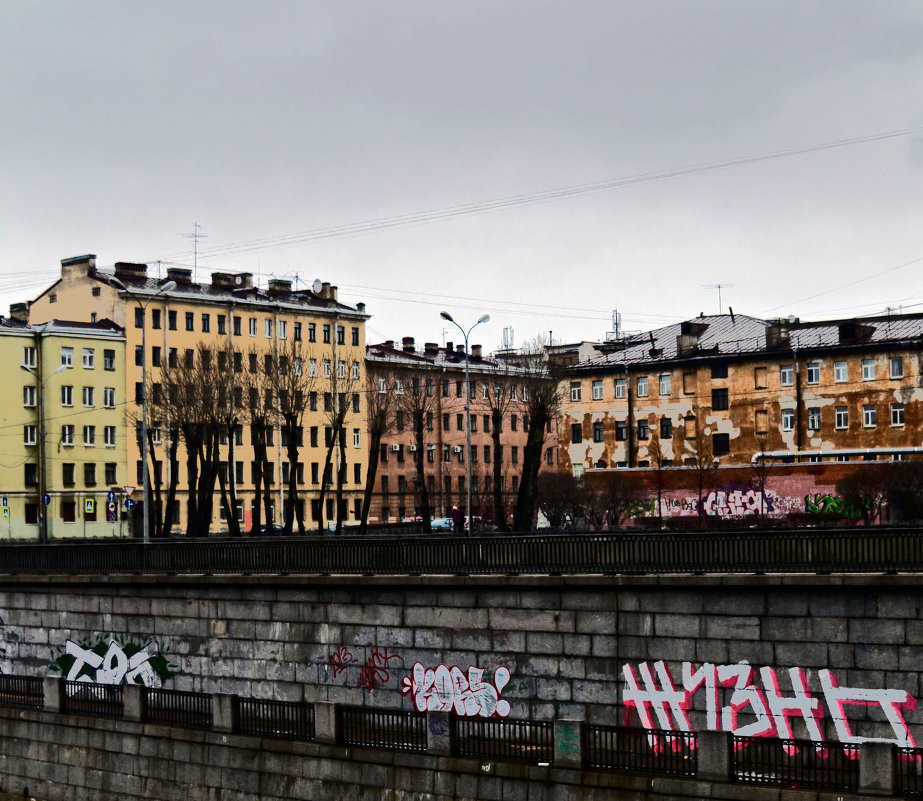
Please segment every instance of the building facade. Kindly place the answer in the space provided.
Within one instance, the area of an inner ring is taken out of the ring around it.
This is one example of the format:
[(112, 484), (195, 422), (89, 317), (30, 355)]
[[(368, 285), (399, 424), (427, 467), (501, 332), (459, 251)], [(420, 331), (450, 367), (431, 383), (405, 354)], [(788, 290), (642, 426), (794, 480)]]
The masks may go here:
[(715, 460), (721, 465), (749, 463), (759, 452), (776, 461), (851, 460), (900, 457), (923, 450), (923, 374), (921, 370), (923, 314), (801, 323), (798, 319), (767, 321), (738, 314), (699, 317), (638, 336), (600, 344), (603, 354), (569, 367), (560, 422), (561, 469), (579, 474), (593, 468), (668, 466)]
[[(191, 367), (201, 362), (203, 348), (211, 351), (222, 374), (231, 374), (236, 384), (232, 391), (241, 422), (220, 436), (219, 485), (232, 485), (237, 501), (233, 512), (248, 532), (254, 516), (256, 478), (269, 489), (268, 518), (277, 525), (281, 522), (289, 476), (294, 476), (297, 490), (296, 513), (310, 529), (337, 518), (332, 484), (321, 506), (321, 477), (331, 435), (332, 409), (345, 405), (342, 427), (354, 438), (333, 449), (334, 475), (344, 477), (340, 512), (347, 525), (358, 520), (367, 459), (362, 434), (365, 430), (364, 376), (365, 304), (351, 307), (338, 302), (336, 286), (317, 282), (312, 290), (294, 290), (290, 281), (273, 279), (266, 290), (255, 286), (250, 273), (212, 273), (208, 283), (194, 282), (191, 269), (168, 269), (164, 277), (149, 276), (147, 265), (119, 262), (112, 272), (97, 271), (95, 255), (63, 260), (61, 278), (29, 304), (29, 317), (33, 324), (63, 314), (88, 321), (109, 318), (124, 327), (128, 357), (121, 391), (129, 401), (124, 425), (133, 430), (141, 420), (142, 368), (146, 358), (149, 376), (153, 457), (150, 463), (152, 480), (165, 488), (176, 473), (179, 485), (172, 511), (174, 529), (187, 528), (189, 469), (181, 444), (176, 460), (170, 458), (171, 400), (161, 390), (172, 367)], [(298, 374), (297, 392), (303, 395), (305, 412), (297, 431), (297, 460), (292, 464), (279, 413), (271, 414), (257, 426), (248, 415), (250, 396), (242, 390), (250, 375), (275, 373)], [(125, 438), (132, 483), (142, 484), (140, 435)], [(215, 504), (212, 530), (225, 529), (225, 511)], [(267, 450), (266, 464), (254, 458), (257, 441)]]
[[(449, 342), (442, 348), (431, 342), (418, 351), (413, 337), (404, 337), (399, 348), (392, 340), (369, 346), (366, 351), (370, 418), (377, 403), (387, 419), (379, 446), (377, 471), (369, 518), (370, 522), (393, 522), (423, 514), (415, 464), (422, 458), (431, 517), (450, 517), (453, 505), (467, 515), (467, 468), (470, 461), (471, 475), (472, 515), (488, 527), (494, 523), (495, 456), (500, 458), (499, 484), (503, 508), (509, 523), (519, 486), (529, 421), (523, 411), (522, 379), (516, 366), (484, 356), (480, 345), (472, 345), (469, 363), (470, 382), (471, 450), (467, 452), (464, 346)], [(555, 469), (557, 458), (557, 436), (553, 430), (547, 432), (542, 464), (544, 469)], [(423, 448), (419, 447), (413, 421), (415, 410), (423, 416)]]
[(93, 324), (56, 320), (32, 326), (20, 319), (1, 318), (0, 323), (0, 363), (7, 365), (7, 381), (0, 386), (0, 412), (5, 456), (0, 465), (0, 537), (11, 540), (26, 539), (50, 541), (69, 538), (126, 536), (131, 532), (124, 504), (124, 487), (129, 481), (124, 417), (125, 403), (125, 336), (122, 329), (107, 319)]

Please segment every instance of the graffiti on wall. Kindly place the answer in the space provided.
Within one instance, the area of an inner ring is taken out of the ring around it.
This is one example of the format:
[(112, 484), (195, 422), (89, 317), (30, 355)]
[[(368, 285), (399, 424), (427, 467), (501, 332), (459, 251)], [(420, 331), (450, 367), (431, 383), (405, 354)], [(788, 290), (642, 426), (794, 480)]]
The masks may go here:
[[(866, 742), (892, 742), (902, 747), (916, 747), (902, 712), (916, 708), (916, 701), (906, 691), (900, 690), (841, 687), (832, 671), (825, 669), (817, 671), (824, 699), (812, 696), (804, 669), (794, 668), (788, 670), (789, 694), (782, 690), (776, 670), (768, 666), (758, 670), (745, 663), (726, 665), (703, 663), (697, 668), (690, 662), (682, 662), (682, 678), (678, 688), (667, 665), (662, 660), (651, 664), (645, 662), (637, 665), (637, 670), (630, 664), (622, 665), (625, 682), (622, 699), (627, 712), (634, 709), (645, 728), (685, 731), (694, 731), (688, 715), (694, 696), (701, 691), (704, 695), (707, 729), (728, 731), (737, 736), (794, 738), (792, 726), (793, 719), (801, 722), (823, 756), (824, 735), (822, 723), (825, 709), (833, 723), (837, 738), (844, 744), (860, 744)], [(847, 715), (848, 706), (876, 706), (893, 729), (894, 738), (863, 737), (852, 733)], [(658, 748), (657, 739), (651, 738), (651, 747)], [(723, 695), (727, 703), (720, 703)]]
[(167, 647), (162, 648), (154, 638), (142, 645), (132, 641), (120, 641), (100, 634), (94, 644), (87, 639), (76, 642), (70, 639), (66, 640), (63, 652), (53, 648), (50, 669), (63, 675), (66, 680), (112, 685), (127, 683), (140, 683), (153, 688), (160, 688), (163, 682), (174, 675), (178, 666), (170, 663), (166, 655)]
[[(374, 690), (389, 681), (391, 677), (391, 671), (397, 662), (403, 663), (403, 658), (400, 654), (392, 652), (386, 647), (379, 647), (375, 646), (370, 652), (359, 672), (356, 687), (360, 689)], [(351, 665), (361, 664), (361, 659), (344, 646), (340, 646), (329, 654), (328, 661), (335, 678)]]
[(452, 711), (459, 717), (507, 717), (511, 710), (509, 702), (500, 697), (503, 689), (510, 681), (510, 670), (502, 665), (495, 670), (493, 683), (482, 680), (486, 670), (470, 665), (466, 673), (457, 666), (448, 666), (441, 664), (434, 668), (427, 668), (419, 661), (412, 666), (411, 675), (403, 679), (401, 689), (402, 695), (409, 695), (417, 712)]
[(855, 519), (862, 518), (866, 512), (871, 512), (874, 508), (874, 502), (869, 498), (865, 498), (861, 506), (851, 501), (846, 500), (840, 497), (828, 494), (816, 493), (812, 495), (806, 495), (804, 499), (804, 509), (805, 513), (822, 515), (826, 514), (840, 516)]

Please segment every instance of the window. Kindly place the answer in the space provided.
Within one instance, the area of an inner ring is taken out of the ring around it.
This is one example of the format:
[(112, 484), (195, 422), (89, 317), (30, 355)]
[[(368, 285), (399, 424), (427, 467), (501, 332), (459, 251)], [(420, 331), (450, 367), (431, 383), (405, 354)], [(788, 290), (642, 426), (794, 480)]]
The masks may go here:
[(233, 316), (232, 321), (232, 325), (233, 335), (240, 336), (242, 331), (242, 318), (238, 316)]
[(95, 398), (94, 395), (94, 388), (85, 386), (82, 389), (83, 407), (93, 407)]
[(74, 446), (75, 425), (63, 425), (61, 432), (61, 444), (64, 446)]
[[(210, 333), (210, 315), (206, 313), (201, 313), (201, 331), (204, 333)], [(219, 323), (219, 329), (221, 328), (220, 321)], [(219, 321), (224, 318), (219, 317)]]
[(768, 388), (768, 379), (767, 375), (769, 370), (764, 366), (754, 368), (754, 389), (764, 389)]
[(312, 343), (316, 342), (316, 323), (308, 323), (308, 341)]
[(73, 347), (61, 347), (61, 364), (68, 367), (73, 367)]
[(862, 380), (865, 381), (874, 380), (876, 376), (875, 358), (862, 359)]
[(161, 367), (161, 347), (155, 345), (152, 349), (152, 366), (157, 367)]
[(491, 463), (491, 446), (486, 444), (483, 448), (483, 459), (485, 463)]
[(835, 428), (841, 430), (848, 428), (848, 406), (835, 406)]
[[(472, 433), (477, 432), (477, 415), (470, 415), (470, 426)], [(515, 430), (515, 420), (516, 416), (513, 414), (513, 430)]]
[(117, 485), (117, 463), (105, 463), (105, 482), (107, 486)]
[(684, 418), (684, 439), (697, 439), (696, 419), (694, 416), (688, 416)]
[[(405, 427), (404, 422), (404, 414), (402, 410), (398, 410), (395, 414), (395, 427), (398, 432), (403, 432)], [(326, 401), (326, 395), (325, 397), (325, 403)]]
[(273, 334), (273, 319), (264, 319), (264, 338), (272, 338)]
[(337, 344), (341, 345), (345, 344), (345, 326), (336, 326), (336, 332)]
[[(602, 380), (593, 380), (592, 385), (592, 396), (593, 400), (603, 400), (603, 384)], [(486, 383), (485, 388), (486, 390)]]
[(185, 312), (185, 331), (194, 331), (194, 313), (190, 312)]
[(511, 460), (513, 464), (518, 464), (519, 460), (519, 450), (518, 446), (511, 446)]
[(712, 389), (711, 393), (712, 397), (712, 411), (718, 411), (727, 410), (729, 406), (728, 388), (720, 388), (718, 389)]
[(36, 444), (36, 437), (37, 427), (34, 425), (24, 425), (24, 432), (23, 441), (25, 445), (32, 446)]
[(889, 357), (889, 378), (894, 379), (898, 379), (903, 377), (903, 357)]
[(464, 414), (456, 414), (456, 427), (458, 431), (464, 430)]
[(223, 314), (219, 314), (216, 318), (217, 322), (217, 333), (220, 335), (224, 335), (227, 333), (226, 328), (226, 318)]
[(95, 348), (82, 348), (82, 354), (83, 368), (88, 369), (95, 369)]
[(188, 369), (193, 368), (194, 364), (194, 355), (195, 353), (193, 349), (187, 347), (184, 354), (184, 366)]
[(636, 384), (636, 391), (637, 397), (648, 397), (648, 376), (638, 376)]
[(323, 359), (323, 377), (328, 378), (331, 376), (331, 360), (327, 359)]
[(134, 327), (140, 329), (144, 327), (144, 309), (139, 307), (134, 309)]
[(616, 441), (623, 441), (627, 440), (627, 421), (616, 421)]
[(728, 454), (730, 452), (729, 433), (717, 433), (712, 435), (712, 449), (714, 457)]
[(664, 373), (659, 376), (659, 394), (662, 396), (669, 396), (671, 393), (671, 375), (668, 373)]
[(780, 365), (780, 382), (781, 386), (794, 386), (794, 368), (792, 364)]
[(32, 386), (23, 386), (23, 405), (26, 407), (34, 407), (36, 404), (36, 387)]
[(73, 486), (75, 483), (75, 463), (62, 463), (62, 483), (66, 486)]
[(660, 419), (660, 438), (663, 440), (672, 438), (673, 431), (672, 420), (666, 416)]
[(724, 364), (717, 364), (711, 365), (711, 379), (726, 379), (728, 376), (728, 366), (725, 362)]
[(144, 356), (143, 349), (141, 345), (136, 345), (134, 352), (134, 363), (138, 366), (142, 366), (144, 362)]
[(768, 411), (764, 409), (755, 411), (755, 433), (758, 435), (763, 435), (768, 434)]
[(820, 407), (808, 407), (808, 430), (813, 431), (819, 431), (821, 426), (821, 422)]
[(546, 448), (545, 457), (546, 464), (550, 466), (554, 464), (554, 450), (552, 447)]
[(846, 383), (848, 379), (847, 361), (834, 361), (834, 379), (835, 383)]
[(358, 428), (353, 428), (353, 447), (357, 449), (361, 448), (361, 430)]
[(616, 378), (614, 381), (614, 391), (616, 399), (621, 399), (626, 397), (626, 392), (627, 382), (625, 378)]
[(442, 427), (443, 431), (448, 431), (450, 428), (450, 413), (442, 413)]
[(91, 462), (89, 463), (84, 463), (84, 482), (86, 486), (96, 486), (96, 464)]
[(116, 426), (104, 426), (104, 443), (106, 447), (114, 447), (116, 444)]
[(820, 373), (821, 365), (819, 361), (812, 361), (807, 363), (806, 374), (806, 384), (820, 384)]
[(582, 442), (582, 424), (576, 423), (571, 425), (571, 440), (572, 444), (578, 444)]
[(91, 447), (95, 446), (95, 425), (85, 425), (83, 428), (83, 444), (86, 446)]
[(571, 401), (576, 402), (581, 400), (581, 386), (580, 382), (571, 382), (570, 387), (571, 397)]
[(346, 366), (344, 360), (338, 360), (337, 365), (337, 378), (345, 378), (346, 374)]
[(639, 440), (649, 440), (649, 422), (646, 420), (638, 420), (638, 436)]
[(593, 422), (593, 442), (599, 443), (604, 441), (604, 425), (601, 421), (599, 422)]
[(890, 404), (891, 424), (892, 427), (900, 427), (904, 425), (904, 403), (895, 402)]
[(61, 388), (61, 402), (62, 406), (73, 406), (73, 387), (68, 385), (63, 385)]
[(491, 417), (489, 414), (485, 414), (482, 416), (483, 430), (485, 433), (489, 433), (491, 429)]
[(463, 381), (457, 379), (456, 384), (456, 394), (455, 392), (456, 397), (463, 397)]
[(26, 463), (24, 466), (24, 481), (26, 486), (35, 486), (38, 484), (37, 465), (33, 463)]
[(324, 344), (331, 344), (331, 326), (328, 324), (322, 324), (322, 339)]
[(352, 412), (356, 414), (360, 413), (360, 396), (357, 392), (352, 395)]
[(283, 340), (287, 338), (287, 321), (279, 320), (277, 328), (278, 334), (278, 338)]
[(257, 319), (253, 317), (248, 318), (248, 332), (249, 336), (253, 337), (257, 337)]
[(174, 310), (168, 310), (168, 329), (173, 331), (177, 330), (177, 312)]
[(863, 404), (863, 428), (874, 428), (877, 423), (877, 416), (875, 404)]
[(794, 431), (794, 409), (790, 408), (783, 408), (781, 412), (781, 425), (782, 431)]

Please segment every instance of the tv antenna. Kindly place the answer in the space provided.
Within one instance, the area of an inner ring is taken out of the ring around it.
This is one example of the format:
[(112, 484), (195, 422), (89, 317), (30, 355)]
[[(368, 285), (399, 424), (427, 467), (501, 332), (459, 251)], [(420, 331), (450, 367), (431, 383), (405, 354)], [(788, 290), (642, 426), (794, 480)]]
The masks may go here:
[(201, 225), (194, 221), (194, 228), (193, 232), (185, 234), (181, 234), (182, 238), (192, 239), (194, 244), (194, 257), (193, 280), (195, 282), (197, 278), (197, 261), (198, 243), (200, 239), (207, 238), (208, 234), (201, 232)]
[(723, 313), (722, 311), (721, 290), (723, 288), (727, 288), (732, 287), (736, 284), (732, 283), (715, 283), (713, 284), (707, 284), (703, 285), (702, 284), (703, 288), (712, 289), (717, 289), (718, 294), (719, 310), (719, 315)]

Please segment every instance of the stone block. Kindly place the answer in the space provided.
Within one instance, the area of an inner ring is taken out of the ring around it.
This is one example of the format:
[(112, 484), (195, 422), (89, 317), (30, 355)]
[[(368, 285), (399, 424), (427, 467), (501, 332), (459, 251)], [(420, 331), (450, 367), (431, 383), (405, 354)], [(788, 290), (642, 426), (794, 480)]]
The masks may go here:
[(849, 641), (856, 643), (893, 644), (901, 645), (905, 643), (905, 626), (903, 620), (887, 619), (850, 619), (849, 624)]
[(590, 654), (592, 640), (589, 635), (571, 634), (565, 634), (563, 637), (563, 654), (570, 656), (586, 656)]
[(705, 618), (704, 636), (711, 639), (746, 640), (758, 640), (760, 636), (760, 621), (758, 617), (750, 616), (713, 615)]
[(695, 615), (689, 615), (662, 613), (653, 616), (653, 633), (659, 637), (697, 637), (701, 635), (703, 617)]
[(592, 636), (591, 653), (594, 657), (612, 657), (618, 655), (618, 649), (619, 639), (617, 636), (597, 634)]
[(896, 786), (896, 749), (893, 743), (863, 743), (860, 747), (860, 757), (859, 761), (860, 775), (859, 792), (874, 795), (889, 796), (893, 794)]
[[(494, 651), (521, 653), (526, 650), (526, 634), (522, 631), (502, 630), (492, 632), (492, 640)], [(572, 637), (575, 635), (565, 635), (565, 637)]]
[(705, 614), (745, 616), (752, 615), (757, 616), (766, 614), (766, 598), (764, 593), (756, 589), (739, 591), (722, 589), (722, 590), (706, 594), (704, 599), (703, 610)]
[(489, 624), (490, 615), (488, 609), (470, 609), (459, 607), (442, 608), (436, 607), (406, 607), (404, 614), (404, 625), (410, 627), (468, 629), (486, 629)]
[(605, 612), (579, 611), (576, 614), (576, 630), (578, 633), (599, 634), (616, 634), (618, 630), (618, 616), (616, 612), (612, 611)]
[(56, 676), (46, 676), (43, 680), (44, 710), (48, 712), (61, 712), (64, 706), (64, 680)]
[(622, 635), (652, 636), (654, 632), (654, 615), (651, 613), (629, 613), (621, 612), (618, 616), (618, 620), (615, 633)]
[(573, 633), (575, 629), (575, 612), (540, 610), (504, 609), (491, 609), (489, 614), (490, 628), (500, 630), (509, 628), (529, 632), (564, 632)]
[(856, 644), (855, 649), (855, 667), (879, 670), (897, 670), (899, 665), (899, 657), (898, 650), (891, 646), (866, 645)]
[(528, 632), (526, 636), (526, 651), (530, 653), (539, 654), (561, 654), (563, 651), (563, 637), (559, 634), (552, 634)]
[(451, 735), (450, 714), (446, 712), (431, 711), (426, 712), (427, 722), (427, 753), (443, 756), (451, 756)]
[(338, 726), (339, 722), (335, 704), (321, 701), (314, 702), (315, 724), (315, 741), (322, 743), (334, 744), (338, 742), (339, 738), (339, 731)]
[(536, 682), (536, 688), (537, 698), (544, 701), (567, 701), (571, 700), (571, 683), (569, 680), (553, 679), (548, 679), (537, 677)]
[(732, 769), (732, 753), (733, 741), (730, 733), (722, 731), (711, 731), (705, 730), (697, 732), (698, 752), (698, 767), (696, 775), (696, 780), (726, 783), (730, 781)]

